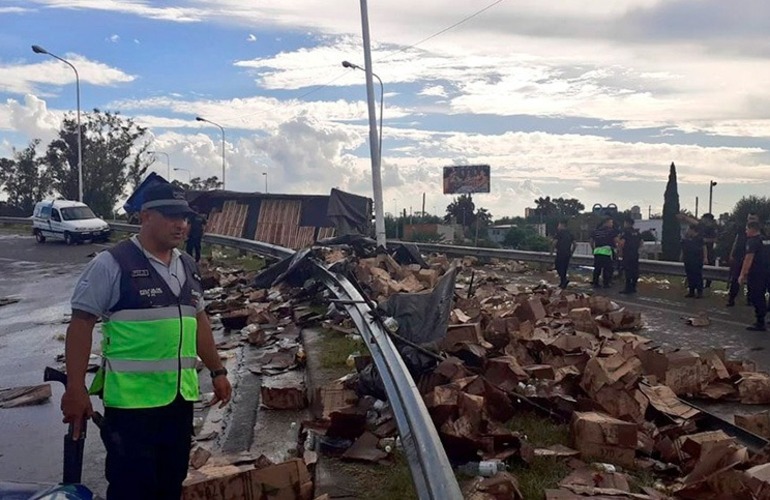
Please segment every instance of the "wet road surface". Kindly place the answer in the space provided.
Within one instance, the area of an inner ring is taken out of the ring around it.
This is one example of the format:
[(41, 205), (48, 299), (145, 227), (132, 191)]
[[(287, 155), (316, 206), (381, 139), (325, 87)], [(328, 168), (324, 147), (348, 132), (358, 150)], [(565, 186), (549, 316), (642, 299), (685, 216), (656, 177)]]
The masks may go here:
[[(0, 297), (13, 297), (21, 299), (17, 303), (0, 307), (0, 388), (41, 384), (44, 366), (57, 366), (55, 358), (64, 351), (63, 337), (70, 312), (69, 301), (73, 286), (84, 266), (90, 259), (87, 255), (102, 249), (103, 245), (66, 246), (59, 243), (36, 244), (33, 238), (0, 234)], [(62, 440), (67, 429), (61, 420), (59, 404), (63, 389), (60, 383), (52, 384), (53, 397), (42, 405), (0, 410), (0, 479), (11, 481), (57, 483), (61, 478)], [(104, 449), (95, 426), (90, 425), (86, 444), (83, 481), (98, 493), (104, 494), (106, 486), (103, 476)], [(98, 346), (99, 338), (95, 334), (94, 347)], [(100, 401), (93, 399), (95, 410)]]

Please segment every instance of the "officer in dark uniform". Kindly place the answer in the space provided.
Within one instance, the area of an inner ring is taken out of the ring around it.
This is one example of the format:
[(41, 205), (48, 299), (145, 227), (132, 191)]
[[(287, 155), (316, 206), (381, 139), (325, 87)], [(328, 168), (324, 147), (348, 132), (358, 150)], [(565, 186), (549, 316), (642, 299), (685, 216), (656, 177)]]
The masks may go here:
[(555, 267), (560, 279), (560, 288), (565, 289), (569, 282), (567, 274), (571, 257), (575, 250), (576, 246), (575, 239), (571, 232), (567, 228), (567, 220), (559, 220), (557, 227), (557, 231), (553, 239), (553, 248), (556, 252), (555, 263)]
[(687, 278), (688, 290), (686, 297), (690, 298), (694, 297), (703, 298), (703, 267), (705, 262), (707, 262), (707, 251), (703, 239), (698, 231), (699, 226), (695, 224), (691, 224), (681, 242), (682, 258), (684, 265)]
[[(746, 249), (746, 234), (745, 229), (740, 228), (735, 237), (731, 250), (729, 260), (730, 272), (730, 276), (727, 307), (731, 307), (735, 306), (735, 299), (740, 294), (742, 287), (738, 282)], [(754, 221), (758, 221), (757, 215), (749, 212), (746, 223)]]
[(619, 293), (624, 294), (632, 294), (637, 292), (637, 284), (639, 276), (639, 252), (642, 242), (640, 234), (638, 230), (634, 228), (634, 221), (631, 217), (627, 217), (624, 221), (624, 228), (620, 238), (620, 245), (625, 275), (625, 288)]
[(740, 284), (746, 283), (750, 300), (755, 310), (756, 323), (746, 328), (750, 331), (766, 331), (766, 324), (767, 302), (765, 297), (768, 269), (767, 254), (761, 233), (761, 225), (755, 221), (747, 223), (746, 230), (746, 249), (739, 279)]

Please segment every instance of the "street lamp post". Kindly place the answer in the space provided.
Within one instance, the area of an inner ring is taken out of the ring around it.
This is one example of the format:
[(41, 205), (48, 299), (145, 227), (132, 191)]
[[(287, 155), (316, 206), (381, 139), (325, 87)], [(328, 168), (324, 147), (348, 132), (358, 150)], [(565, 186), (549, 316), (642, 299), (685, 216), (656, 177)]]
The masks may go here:
[(263, 172), (262, 175), (264, 176), (265, 188), (265, 194), (269, 193), (268, 192), (268, 174), (267, 172)]
[(82, 138), (81, 121), (80, 98), (80, 87), (79, 74), (74, 65), (67, 60), (47, 51), (47, 50), (37, 45), (32, 45), (32, 49), (34, 53), (48, 55), (67, 64), (74, 72), (76, 77), (77, 111), (77, 124), (78, 132), (77, 136), (78, 144), (78, 199), (82, 204), (83, 200), (83, 182), (82, 159)]
[(223, 127), (217, 123), (214, 122), (199, 116), (196, 117), (196, 121), (206, 122), (216, 126), (220, 128), (222, 135), (222, 187), (223, 191), (226, 187), (225, 182), (225, 131)]
[(712, 204), (713, 206), (713, 187), (717, 185), (716, 181), (711, 180), (710, 182), (709, 193), (709, 213), (713, 213)]
[(166, 159), (167, 167), (167, 176), (170, 183), (171, 178), (171, 174), (170, 159), (169, 155), (167, 153), (158, 151), (147, 151), (148, 154), (156, 155), (161, 154), (161, 155), (165, 155)]
[(176, 172), (179, 171), (183, 171), (187, 173), (188, 177), (188, 185), (191, 180), (191, 172), (188, 170), (190, 169), (182, 168), (176, 168), (172, 169)]
[(377, 120), (375, 108), (370, 40), (367, 0), (360, 0), (363, 45), (364, 51), (364, 63), (366, 78), (367, 97), (370, 131), (369, 135), (372, 170), (373, 192), (375, 215), (375, 229), (377, 245), (384, 249), (386, 245), (386, 238), (384, 221), (381, 170), (380, 143), (377, 130)]
[[(384, 95), (384, 87), (383, 83), (381, 79), (376, 73), (372, 72), (372, 76), (374, 76), (378, 81), (381, 87), (380, 98), (379, 128), (378, 143), (378, 148), (380, 156), (380, 162), (382, 157), (382, 141), (383, 119)], [(366, 71), (365, 69), (356, 64), (352, 63), (348, 61), (343, 61), (342, 66), (346, 68), (357, 69), (357, 70)]]

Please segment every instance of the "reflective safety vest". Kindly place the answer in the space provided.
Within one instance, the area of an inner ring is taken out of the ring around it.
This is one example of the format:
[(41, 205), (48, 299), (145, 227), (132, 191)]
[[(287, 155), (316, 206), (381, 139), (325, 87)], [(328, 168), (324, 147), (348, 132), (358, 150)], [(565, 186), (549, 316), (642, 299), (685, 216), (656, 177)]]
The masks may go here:
[(150, 408), (168, 405), (180, 394), (187, 401), (196, 401), (199, 397), (198, 378), (196, 368), (197, 357), (196, 336), (197, 329), (196, 304), (202, 297), (202, 288), (195, 261), (185, 253), (181, 255), (186, 278), (178, 297), (174, 295), (163, 278), (159, 275), (141, 249), (131, 241), (124, 241), (109, 250), (121, 268), (120, 299), (110, 311), (110, 317), (102, 324), (103, 339), (102, 343), (103, 361), (89, 392), (101, 395), (106, 407), (127, 408)]
[(612, 247), (607, 245), (608, 246), (601, 246), (594, 248), (593, 253), (594, 255), (598, 255), (613, 256), (613, 251)]

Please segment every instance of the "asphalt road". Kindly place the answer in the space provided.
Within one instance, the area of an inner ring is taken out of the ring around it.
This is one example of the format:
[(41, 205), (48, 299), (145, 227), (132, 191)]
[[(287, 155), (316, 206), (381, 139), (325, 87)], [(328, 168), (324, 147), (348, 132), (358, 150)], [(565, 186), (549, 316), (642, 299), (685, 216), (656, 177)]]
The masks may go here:
[[(13, 297), (21, 299), (17, 303), (0, 307), (0, 388), (41, 384), (44, 366), (57, 366), (55, 358), (64, 351), (63, 337), (70, 311), (69, 301), (73, 286), (92, 253), (102, 249), (104, 245), (66, 246), (60, 243), (36, 244), (33, 237), (0, 234), (0, 297)], [(43, 405), (0, 410), (0, 480), (26, 482), (57, 483), (61, 478), (62, 440), (67, 428), (61, 421), (59, 402), (64, 389), (60, 384), (52, 384), (53, 397)], [(95, 426), (89, 426), (90, 435), (86, 441), (83, 481), (98, 493), (104, 494), (106, 486), (103, 476), (104, 449)], [(98, 348), (99, 338), (95, 335), (94, 346)], [(94, 398), (94, 405), (98, 407), (98, 400)]]

